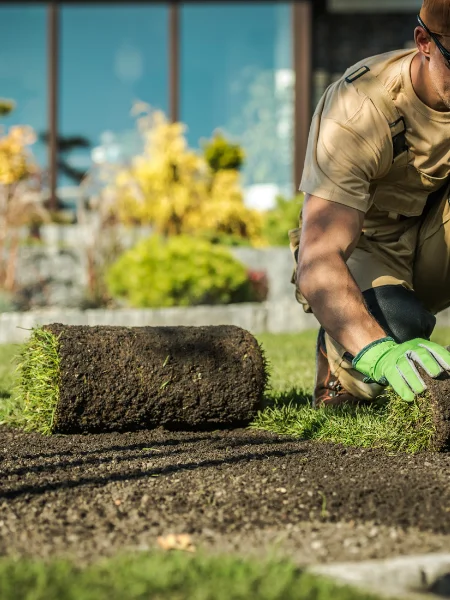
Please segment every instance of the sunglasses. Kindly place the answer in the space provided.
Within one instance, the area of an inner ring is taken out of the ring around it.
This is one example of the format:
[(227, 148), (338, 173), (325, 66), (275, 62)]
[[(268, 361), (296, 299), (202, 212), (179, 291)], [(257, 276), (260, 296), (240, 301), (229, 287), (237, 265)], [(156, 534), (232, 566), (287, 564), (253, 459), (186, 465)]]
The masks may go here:
[(419, 24), (427, 33), (434, 42), (447, 62), (450, 69), (450, 51), (445, 48), (438, 39), (437, 35), (430, 31), (424, 23), (419, 15), (417, 15), (417, 19)]

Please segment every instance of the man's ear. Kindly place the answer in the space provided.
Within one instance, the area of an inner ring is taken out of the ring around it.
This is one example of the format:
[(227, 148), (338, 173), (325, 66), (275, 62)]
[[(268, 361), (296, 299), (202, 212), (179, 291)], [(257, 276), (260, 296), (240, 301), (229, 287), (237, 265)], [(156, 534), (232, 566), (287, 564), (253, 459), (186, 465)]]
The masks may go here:
[(430, 58), (430, 54), (431, 50), (430, 45), (431, 45), (431, 41), (428, 35), (425, 30), (421, 27), (416, 27), (414, 34), (416, 45), (420, 53), (428, 59)]

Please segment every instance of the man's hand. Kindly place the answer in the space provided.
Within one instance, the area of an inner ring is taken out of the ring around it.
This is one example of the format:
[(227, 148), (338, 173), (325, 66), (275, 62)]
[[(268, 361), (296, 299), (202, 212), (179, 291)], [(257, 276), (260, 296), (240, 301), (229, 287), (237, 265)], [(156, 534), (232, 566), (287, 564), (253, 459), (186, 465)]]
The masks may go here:
[(352, 362), (354, 368), (368, 377), (382, 385), (391, 385), (396, 393), (406, 401), (412, 401), (416, 395), (426, 390), (426, 385), (419, 373), (416, 365), (420, 365), (430, 377), (436, 378), (444, 371), (450, 371), (450, 352), (438, 344), (419, 338), (399, 344), (389, 337), (385, 337), (368, 345), (359, 352)]

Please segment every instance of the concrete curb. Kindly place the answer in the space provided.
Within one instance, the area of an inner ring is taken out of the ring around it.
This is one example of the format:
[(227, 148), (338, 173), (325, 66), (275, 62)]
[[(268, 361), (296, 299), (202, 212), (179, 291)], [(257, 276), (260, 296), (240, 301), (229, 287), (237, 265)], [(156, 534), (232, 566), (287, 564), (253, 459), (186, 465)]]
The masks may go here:
[(53, 323), (61, 323), (71, 325), (112, 325), (128, 327), (143, 326), (175, 326), (234, 325), (239, 326), (255, 334), (266, 332), (276, 333), (289, 332), (298, 332), (308, 329), (318, 328), (318, 322), (312, 314), (306, 314), (295, 300), (291, 300), (209, 306), (177, 307), (150, 309), (94, 309), (82, 310), (76, 309), (54, 308), (25, 312), (8, 312), (0, 313), (0, 343), (20, 343), (27, 339), (33, 327)]
[[(61, 323), (71, 325), (114, 325), (127, 327), (144, 326), (169, 326), (236, 325), (248, 330), (253, 334), (266, 333), (295, 333), (311, 329), (318, 329), (319, 325), (314, 315), (305, 313), (295, 299), (274, 300), (258, 303), (247, 303), (209, 306), (179, 307), (148, 309), (135, 309), (127, 308), (110, 310), (106, 309), (93, 309), (83, 310), (57, 307), (26, 312), (0, 312), (0, 343), (20, 343), (28, 339), (31, 328), (52, 323)], [(437, 315), (437, 327), (450, 327), (450, 310), (448, 309)]]
[(424, 598), (450, 598), (450, 554), (429, 554), (413, 556), (399, 557), (391, 559), (342, 563), (326, 565), (314, 565), (306, 570), (312, 573), (332, 578), (334, 580), (377, 594), (392, 598), (426, 599)]

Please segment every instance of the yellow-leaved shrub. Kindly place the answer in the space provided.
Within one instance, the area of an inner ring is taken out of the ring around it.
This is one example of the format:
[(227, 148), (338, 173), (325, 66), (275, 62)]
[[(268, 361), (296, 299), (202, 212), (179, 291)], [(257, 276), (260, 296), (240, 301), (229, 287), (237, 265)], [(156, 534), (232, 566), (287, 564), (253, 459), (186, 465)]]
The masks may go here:
[(187, 234), (218, 233), (245, 239), (256, 245), (261, 242), (262, 219), (259, 212), (245, 206), (238, 169), (212, 169), (204, 156), (188, 148), (185, 136), (185, 124), (169, 122), (161, 111), (150, 111), (147, 106), (147, 114), (137, 122), (144, 140), (144, 149), (141, 155), (134, 157), (131, 165), (119, 171), (108, 190), (114, 192), (117, 216), (123, 223), (151, 225), (155, 232), (164, 236)]
[(27, 126), (12, 126), (6, 134), (0, 136), (0, 185), (11, 185), (24, 179), (37, 172), (36, 166), (31, 159), (27, 146), (33, 144), (36, 138), (33, 129)]
[[(0, 130), (0, 289), (10, 291), (14, 289), (16, 282), (16, 270), (18, 251), (20, 240), (19, 232), (20, 227), (48, 219), (48, 213), (40, 201), (40, 183), (39, 170), (28, 147), (35, 142), (36, 138), (35, 132), (30, 126), (10, 126), (9, 131)], [(7, 110), (3, 107), (0, 114), (7, 114)]]

